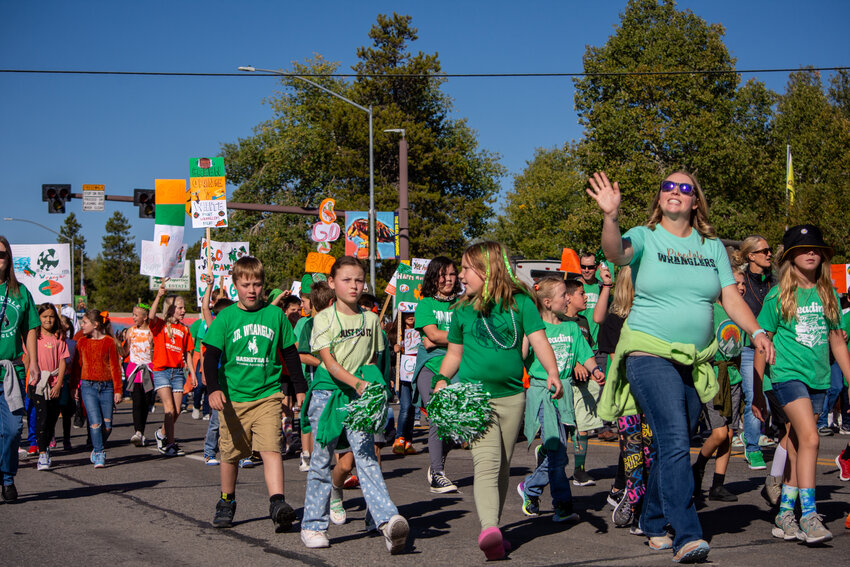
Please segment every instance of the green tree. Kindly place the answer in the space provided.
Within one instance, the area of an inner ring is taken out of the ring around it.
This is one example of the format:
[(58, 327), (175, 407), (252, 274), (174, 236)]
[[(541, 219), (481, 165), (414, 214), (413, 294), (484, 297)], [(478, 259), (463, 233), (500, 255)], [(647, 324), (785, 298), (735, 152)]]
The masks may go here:
[(86, 260), (85, 251), (86, 239), (82, 234), (82, 226), (77, 219), (75, 213), (69, 213), (59, 231), (61, 236), (57, 238), (57, 242), (71, 244), (73, 241), (73, 249), (72, 249), (74, 269), (72, 291), (74, 293), (78, 293), (80, 286), (80, 268)]
[(128, 219), (118, 210), (107, 220), (105, 227), (106, 232), (102, 240), (102, 250), (95, 263), (95, 271), (93, 277), (94, 288), (90, 304), (102, 309), (113, 311), (129, 311), (139, 299), (148, 300), (154, 296), (148, 289), (148, 277), (139, 275), (139, 258), (136, 252), (135, 244), (130, 236), (130, 225)]
[[(368, 34), (372, 45), (357, 49), (358, 63), (353, 67), (357, 77), (351, 82), (331, 77), (312, 77), (323, 86), (373, 110), (375, 155), (375, 198), (377, 210), (395, 210), (398, 206), (398, 137), (382, 133), (384, 129), (404, 128), (409, 144), (409, 179), (411, 255), (426, 257), (442, 253), (458, 258), (466, 241), (484, 233), (503, 168), (498, 164), (497, 157), (479, 148), (476, 136), (464, 119), (450, 119), (451, 101), (441, 90), (442, 79), (398, 77), (392, 75), (438, 74), (442, 71), (436, 54), (412, 53), (410, 45), (418, 36), (409, 16), (380, 16)], [(229, 182), (239, 185), (232, 198), (246, 201), (316, 207), (324, 197), (334, 197), (340, 210), (366, 210), (368, 206), (369, 171), (367, 118), (365, 113), (296, 79), (282, 78), (283, 90), (268, 99), (274, 118), (255, 127), (254, 135), (223, 146)], [(236, 211), (232, 216), (232, 231), (227, 234), (250, 240), (252, 252), (265, 261), (269, 288), (301, 277), (306, 253), (316, 248), (306, 235), (317, 218)], [(319, 57), (292, 66), (292, 73), (327, 75), (339, 67)], [(384, 280), (393, 272), (396, 263), (382, 263), (379, 268)], [(344, 252), (342, 239), (333, 245), (332, 254), (338, 256)]]

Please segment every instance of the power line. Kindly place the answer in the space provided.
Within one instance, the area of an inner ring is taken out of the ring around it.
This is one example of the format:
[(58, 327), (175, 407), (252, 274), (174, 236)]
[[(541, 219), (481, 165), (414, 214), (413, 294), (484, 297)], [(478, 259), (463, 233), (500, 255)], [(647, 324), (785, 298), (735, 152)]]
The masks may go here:
[(514, 78), (600, 77), (625, 76), (725, 75), (732, 74), (781, 73), (804, 71), (843, 71), (850, 70), (847, 66), (833, 67), (767, 68), (759, 69), (710, 70), (636, 71), (608, 72), (541, 73), (452, 73), (430, 74), (389, 74), (323, 73), (283, 73), (279, 74), (263, 73), (217, 73), (116, 71), (78, 70), (1, 69), (0, 73), (13, 74), (89, 75), (133, 76), (188, 77), (282, 77), (346, 78)]

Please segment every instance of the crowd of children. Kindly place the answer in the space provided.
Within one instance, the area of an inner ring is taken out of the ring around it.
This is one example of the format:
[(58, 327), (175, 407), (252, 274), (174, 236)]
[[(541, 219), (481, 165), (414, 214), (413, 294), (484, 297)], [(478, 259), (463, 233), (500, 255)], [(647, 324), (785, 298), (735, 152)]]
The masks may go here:
[[(300, 451), (299, 470), (308, 474), (299, 535), (306, 548), (329, 547), (329, 525), (346, 523), (342, 487), (359, 482), (367, 505), (366, 528), (380, 534), (390, 554), (401, 553), (408, 543), (409, 525), (393, 502), (382, 473), (379, 448), (390, 443), (397, 456), (413, 455), (413, 414), (450, 383), (478, 384), (490, 395), (491, 422), (486, 432), (464, 444), (472, 455), (474, 501), (481, 529), (477, 544), (487, 559), (502, 559), (513, 548), (499, 528), (504, 505), (509, 504), (510, 461), (521, 431), (530, 447), (538, 437), (536, 469), (518, 483), (519, 505), (526, 516), (540, 517), (542, 492), (549, 486), (553, 522), (581, 522), (583, 511), (574, 506), (567, 469), (569, 444), (573, 447), (572, 483), (581, 487), (595, 482), (586, 471), (588, 436), (620, 440), (617, 473), (608, 497), (614, 525), (646, 537), (651, 550), (673, 550), (675, 562), (700, 562), (709, 554), (693, 502), (701, 498), (705, 467), (714, 455), (714, 472), (707, 498), (729, 503), (738, 498), (724, 483), (736, 429), (745, 429), (747, 397), (753, 414), (779, 442), (762, 494), (777, 509), (772, 536), (814, 544), (832, 538), (815, 506), (815, 472), (824, 413), (831, 412), (850, 375), (846, 315), (829, 279), (832, 251), (815, 225), (799, 225), (786, 231), (773, 284), (753, 293), (751, 265), (755, 256), (772, 252), (762, 237), (749, 238), (739, 250), (724, 250), (707, 220), (704, 198), (693, 175), (678, 171), (661, 182), (649, 224), (621, 234), (617, 225), (619, 186), (597, 173), (588, 191), (604, 213), (602, 248), (618, 270), (583, 253), (577, 278), (546, 276), (529, 285), (517, 278), (504, 245), (489, 240), (468, 246), (458, 268), (450, 258), (435, 257), (427, 268), (415, 311), (399, 312), (393, 321), (380, 321), (374, 299), (364, 294), (365, 271), (359, 259), (338, 257), (327, 278), (302, 289), (300, 299), (278, 289), (265, 298), (265, 271), (259, 259), (244, 256), (235, 263), (232, 276), (238, 300), (234, 303), (208, 283), (199, 320), (189, 328), (182, 322), (187, 308), (181, 296), (166, 296), (164, 283), (151, 306), (139, 304), (132, 310), (133, 325), (115, 338), (108, 313), (89, 309), (80, 320), (78, 333), (49, 303), (36, 307), (29, 292), (15, 281), (9, 244), (0, 236), (0, 379), (2, 498), (14, 501), (22, 413), (30, 410), (28, 439), (39, 470), (50, 470), (56, 425), (62, 416), (63, 449), (70, 450), (70, 428), (76, 400), (82, 401), (94, 468), (104, 468), (114, 409), (126, 394), (132, 399), (133, 445), (144, 448), (146, 423), (156, 395), (164, 413), (163, 427), (154, 432), (157, 450), (166, 457), (182, 456), (176, 425), (188, 392), (193, 392), (193, 418), (209, 420), (204, 446), (204, 464), (219, 467), (220, 487), (212, 524), (223, 529), (233, 525), (239, 469), (262, 463), (274, 530), (287, 531), (296, 521), (295, 507), (287, 501), (282, 455)], [(395, 432), (372, 434), (352, 428), (345, 416), (367, 388), (381, 388), (400, 399)], [(440, 437), (434, 424), (429, 424), (427, 484), (434, 494), (458, 491), (446, 472), (447, 456), (458, 444)], [(707, 433), (693, 464), (688, 450), (700, 418)], [(850, 480), (850, 444), (836, 459), (841, 480)], [(750, 469), (766, 468), (751, 439), (744, 442)], [(752, 351), (752, 368), (742, 363), (747, 347)], [(397, 354), (398, 374), (389, 370)]]

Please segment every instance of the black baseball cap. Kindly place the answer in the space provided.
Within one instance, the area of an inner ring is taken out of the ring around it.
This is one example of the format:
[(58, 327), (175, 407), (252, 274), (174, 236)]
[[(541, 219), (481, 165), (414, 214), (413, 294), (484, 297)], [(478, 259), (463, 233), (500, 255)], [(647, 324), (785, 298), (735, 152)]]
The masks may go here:
[(784, 234), (782, 242), (784, 249), (779, 261), (781, 263), (785, 261), (788, 257), (788, 252), (795, 248), (810, 247), (822, 249), (825, 257), (826, 261), (830, 260), (834, 253), (833, 248), (825, 243), (821, 231), (817, 226), (810, 224), (804, 224), (789, 228)]

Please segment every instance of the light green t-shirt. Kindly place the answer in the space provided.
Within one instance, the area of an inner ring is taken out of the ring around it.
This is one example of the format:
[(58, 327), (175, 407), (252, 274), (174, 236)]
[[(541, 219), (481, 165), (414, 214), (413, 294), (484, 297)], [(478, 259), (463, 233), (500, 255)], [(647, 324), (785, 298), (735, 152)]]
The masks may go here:
[(587, 283), (582, 282), (586, 298), (586, 309), (585, 309), (579, 313), (587, 319), (590, 333), (593, 340), (593, 344), (597, 344), (599, 325), (593, 321), (593, 312), (599, 298), (601, 287), (599, 283), (585, 284)]
[[(293, 332), (297, 348), (299, 353), (312, 354), (309, 345), (310, 334), (312, 330), (313, 317), (301, 317), (296, 323)], [(308, 366), (302, 363), (302, 372), (307, 379), (308, 377)], [(305, 332), (305, 329), (310, 329)]]
[[(436, 325), (438, 330), (447, 332), (450, 329), (453, 311), (451, 309), (452, 302), (442, 301), (432, 297), (425, 297), (417, 305), (415, 314), (414, 327), (424, 336), (423, 328), (428, 325)], [(444, 356), (435, 356), (425, 363), (425, 367), (437, 374)], [(433, 350), (441, 351), (445, 354), (445, 348), (438, 347)]]
[(280, 379), (283, 367), (280, 352), (295, 343), (291, 325), (279, 307), (269, 305), (254, 311), (245, 311), (235, 304), (222, 310), (213, 321), (203, 339), (203, 343), (222, 350), (222, 357), (219, 368), (219, 383), (228, 400), (238, 402), (254, 401), (268, 397), (280, 391)]
[[(5, 297), (5, 315), (0, 323), (0, 360), (16, 360), (23, 355), (24, 340), (30, 329), (38, 328), (41, 324), (39, 316), (31, 294), (25, 286), (18, 284), (19, 296), (15, 296), (11, 292), (7, 293), (7, 283), (0, 285), (0, 311), (2, 311)], [(0, 368), (0, 384), (4, 378), (5, 371)]]
[[(361, 366), (372, 363), (377, 353), (384, 349), (385, 345), (377, 315), (370, 311), (363, 311), (359, 314), (349, 315), (339, 313), (335, 304), (314, 316), (310, 345), (312, 351), (317, 357), (320, 350), (328, 348), (338, 363), (348, 372), (353, 373)], [(323, 362), (319, 367), (326, 369)]]
[(468, 303), (455, 308), (448, 336), (448, 342), (463, 345), (463, 355), (457, 375), (459, 381), (469, 383), (481, 383), (494, 398), (511, 396), (523, 392), (523, 370), (522, 347), (523, 335), (527, 335), (544, 328), (543, 322), (533, 301), (527, 295), (519, 293), (514, 296), (516, 310), (504, 310), (501, 302), (495, 305), (488, 316), (484, 317)]
[[(566, 383), (577, 363), (582, 364), (594, 355), (583, 335), (581, 330), (577, 323), (570, 321), (565, 321), (555, 324), (544, 321), (544, 327), (547, 338), (554, 351), (561, 380)], [(532, 349), (530, 349), (526, 362), (529, 374), (532, 378), (545, 380), (548, 375)]]
[(771, 368), (770, 379), (774, 384), (798, 379), (813, 389), (826, 390), (830, 385), (830, 373), (828, 332), (839, 327), (824, 317), (822, 303), (815, 287), (808, 289), (796, 288), (797, 314), (796, 320), (789, 321), (781, 318), (779, 297), (780, 289), (778, 285), (769, 291), (757, 320), (759, 324), (766, 332), (774, 333), (773, 342), (776, 352), (775, 364)]
[(207, 326), (203, 318), (198, 318), (190, 327), (190, 335), (192, 336), (194, 344), (194, 350), (200, 354), (202, 342), (207, 330)]
[(654, 231), (644, 225), (633, 228), (622, 237), (631, 241), (633, 252), (631, 263), (635, 288), (635, 299), (627, 321), (632, 330), (641, 331), (666, 341), (693, 344), (699, 350), (710, 344), (714, 335), (713, 306), (723, 287), (736, 284), (727, 254), (719, 239), (705, 239), (694, 229), (689, 236), (683, 238), (672, 235), (659, 224)]
[[(745, 334), (739, 326), (731, 320), (720, 304), (714, 303), (714, 315), (715, 335), (718, 342), (718, 350), (715, 356), (715, 361), (730, 361), (741, 355), (743, 346), (743, 338)], [(734, 385), (742, 382), (742, 377), (738, 368), (730, 365), (728, 371), (730, 385)]]

